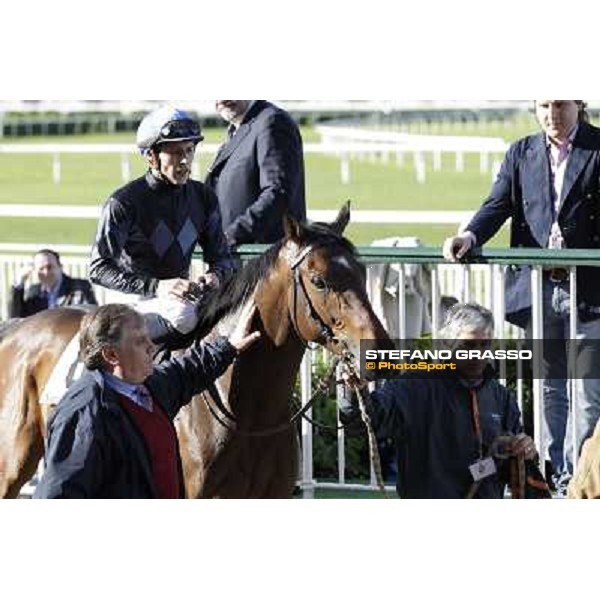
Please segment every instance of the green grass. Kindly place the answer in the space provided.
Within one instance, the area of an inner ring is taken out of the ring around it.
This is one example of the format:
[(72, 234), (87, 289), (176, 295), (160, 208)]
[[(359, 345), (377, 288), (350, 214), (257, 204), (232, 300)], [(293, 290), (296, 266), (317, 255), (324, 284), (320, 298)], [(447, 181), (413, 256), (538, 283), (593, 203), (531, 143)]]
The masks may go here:
[(353, 160), (350, 167), (351, 179), (350, 184), (343, 184), (340, 179), (340, 162), (338, 158), (308, 155), (306, 161), (307, 198), (311, 208), (329, 208), (347, 198), (351, 199), (353, 207), (358, 209), (401, 210), (461, 210), (476, 209), (489, 191), (491, 183), (491, 173), (479, 173), (479, 157), (465, 156), (465, 172), (455, 172), (453, 156), (446, 155), (442, 156), (442, 170), (434, 173), (431, 160), (427, 160), (427, 179), (425, 183), (419, 183), (416, 178), (411, 156), (407, 156), (403, 165), (398, 167), (392, 158), (389, 163), (372, 162), (364, 158)]
[(25, 218), (10, 218), (2, 217), (0, 221), (0, 241), (4, 243), (28, 243), (53, 246), (51, 245), (60, 244), (90, 245), (93, 241), (96, 229), (96, 222), (89, 219), (64, 219), (46, 218), (38, 220)]
[[(491, 173), (480, 173), (478, 155), (466, 155), (464, 172), (456, 172), (454, 155), (445, 153), (442, 157), (442, 171), (434, 172), (431, 155), (427, 155), (427, 181), (423, 184), (416, 181), (412, 155), (405, 155), (403, 165), (396, 164), (396, 156), (390, 156), (387, 162), (364, 157), (352, 160), (350, 170), (351, 180), (348, 185), (340, 181), (340, 159), (307, 154), (306, 162), (307, 201), (310, 209), (336, 209), (347, 199), (351, 200), (353, 209), (392, 210), (476, 210), (491, 186)], [(120, 156), (102, 155), (62, 155), (61, 160), (61, 184), (54, 184), (52, 180), (52, 157), (41, 155), (22, 155), (0, 154), (0, 203), (32, 204), (101, 205), (112, 192), (122, 185)], [(60, 243), (89, 244), (93, 237), (96, 223), (88, 220), (0, 218), (0, 240), (7, 242)], [(455, 230), (455, 225), (351, 225), (347, 233), (356, 244), (368, 244), (377, 239), (390, 236), (418, 236), (425, 245), (438, 245)], [(504, 139), (513, 139), (536, 128), (530, 116), (526, 116), (510, 125), (490, 124), (488, 129), (462, 127), (459, 131), (454, 125), (430, 125), (427, 132), (434, 134), (496, 135), (501, 127)], [(112, 135), (84, 135), (61, 137), (3, 139), (1, 143), (131, 143), (134, 137), (131, 132)], [(139, 155), (130, 156), (131, 178), (137, 177), (145, 171), (145, 162)], [(207, 142), (213, 143), (223, 141), (224, 127), (205, 130)], [(202, 154), (199, 165), (202, 179), (213, 158)], [(318, 135), (311, 128), (302, 128), (305, 141), (318, 141)], [(493, 243), (506, 246), (506, 233), (501, 233)], [(420, 130), (413, 124), (408, 129)]]
[[(361, 490), (335, 489), (324, 489), (318, 488), (313, 491), (314, 495), (314, 499), (373, 499), (377, 500), (386, 499), (399, 499), (395, 491), (386, 491), (385, 496), (380, 490)], [(296, 488), (294, 494), (294, 498), (303, 499), (301, 488)], [(364, 480), (362, 483), (365, 484)]]
[(473, 136), (498, 137), (507, 141), (511, 141), (536, 131), (537, 125), (532, 113), (516, 114), (512, 120), (470, 121), (465, 123), (457, 122), (449, 122), (427, 123), (423, 121), (415, 121), (397, 126), (398, 130), (410, 133), (452, 136)]
[[(63, 135), (51, 136), (11, 137), (0, 138), (0, 143), (5, 144), (55, 143), (73, 144), (86, 143), (104, 143), (131, 144), (135, 143), (135, 132), (128, 131), (109, 134), (96, 133), (86, 134)], [(205, 143), (223, 143), (226, 130), (225, 126), (221, 128), (217, 127), (208, 127), (202, 129)], [(304, 142), (318, 142), (320, 137), (314, 128), (308, 127), (302, 127), (301, 132)]]
[(314, 499), (361, 499), (365, 500), (369, 499), (382, 500), (389, 498), (398, 498), (394, 492), (387, 492), (387, 496), (384, 496), (380, 491), (355, 491), (320, 489), (316, 489), (314, 495)]

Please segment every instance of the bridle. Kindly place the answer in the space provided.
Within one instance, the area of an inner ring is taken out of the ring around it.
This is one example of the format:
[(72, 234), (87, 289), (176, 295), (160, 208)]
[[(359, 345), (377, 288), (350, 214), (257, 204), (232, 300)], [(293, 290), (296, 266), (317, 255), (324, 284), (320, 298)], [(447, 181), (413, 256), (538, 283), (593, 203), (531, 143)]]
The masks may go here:
[[(343, 367), (360, 380), (356, 363), (356, 358), (350, 349), (346, 339), (336, 335), (316, 309), (307, 289), (301, 274), (300, 267), (303, 263), (314, 250), (327, 244), (307, 245), (298, 255), (289, 261), (290, 268), (293, 280), (293, 290), (292, 309), (290, 313), (290, 318), (296, 334), (306, 349), (310, 349), (309, 342), (301, 333), (297, 316), (299, 291), (303, 293), (308, 312), (308, 317), (316, 324), (319, 331), (317, 338), (325, 341), (325, 345), (337, 356)], [(326, 286), (326, 291), (330, 288)]]
[[(361, 416), (366, 428), (369, 442), (369, 447), (378, 486), (385, 495), (385, 487), (383, 479), (379, 452), (376, 437), (372, 425), (370, 415), (370, 395), (363, 393), (367, 383), (361, 378), (357, 365), (356, 358), (349, 348), (346, 339), (336, 336), (330, 327), (318, 313), (308, 293), (300, 272), (300, 267), (313, 250), (320, 246), (307, 245), (290, 263), (290, 268), (293, 275), (293, 309), (291, 313), (291, 320), (297, 335), (308, 349), (308, 343), (303, 337), (300, 331), (297, 320), (298, 300), (298, 290), (303, 292), (308, 310), (309, 316), (317, 325), (319, 329), (319, 336), (325, 339), (329, 347), (337, 356), (342, 368), (342, 381), (353, 389), (357, 395)], [(313, 397), (305, 407), (312, 405)]]
[(356, 358), (350, 349), (347, 340), (336, 335), (316, 309), (306, 288), (300, 267), (314, 250), (327, 244), (309, 245), (300, 251), (296, 256), (289, 259), (289, 265), (292, 276), (292, 309), (290, 313), (290, 319), (297, 336), (306, 349), (310, 349), (309, 342), (301, 333), (298, 323), (298, 300), (301, 292), (304, 296), (305, 302), (308, 309), (308, 317), (317, 325), (319, 332), (317, 339), (324, 340), (336, 357), (326, 376), (318, 384), (309, 401), (292, 416), (289, 421), (273, 427), (257, 431), (247, 431), (232, 427), (224, 421), (223, 416), (234, 423), (238, 420), (225, 406), (214, 385), (210, 391), (222, 415), (218, 415), (212, 406), (207, 402), (208, 408), (218, 422), (244, 437), (262, 437), (289, 430), (299, 418), (305, 417), (320, 392), (328, 389), (331, 377), (335, 375), (338, 362), (342, 367), (343, 377), (342, 382), (348, 385), (356, 391), (363, 420), (366, 426), (369, 439), (369, 445), (379, 488), (384, 491), (384, 487), (378, 449), (367, 407), (370, 401), (368, 395), (363, 393), (366, 383), (360, 376)]
[(319, 337), (324, 340), (329, 344), (334, 345), (339, 339), (334, 334), (331, 328), (319, 314), (315, 308), (310, 296), (307, 291), (304, 281), (301, 275), (300, 266), (317, 246), (308, 245), (295, 257), (289, 261), (289, 265), (293, 280), (292, 284), (293, 292), (292, 309), (290, 314), (291, 322), (298, 337), (305, 347), (309, 349), (309, 342), (303, 336), (298, 325), (297, 313), (298, 311), (298, 302), (299, 290), (303, 293), (308, 310), (309, 316), (317, 325), (319, 330)]
[(226, 428), (231, 429), (238, 435), (246, 437), (264, 437), (288, 430), (301, 418), (306, 418), (306, 414), (312, 407), (319, 394), (328, 390), (331, 382), (336, 373), (338, 363), (342, 364), (343, 369), (350, 373), (353, 379), (360, 380), (354, 355), (350, 350), (346, 340), (335, 335), (330, 327), (320, 315), (316, 309), (309, 295), (300, 272), (300, 266), (317, 247), (322, 247), (324, 244), (306, 246), (294, 257), (289, 260), (290, 271), (292, 275), (293, 298), (290, 319), (296, 334), (305, 349), (310, 349), (309, 340), (303, 336), (298, 325), (298, 299), (301, 292), (304, 296), (310, 319), (316, 323), (319, 330), (318, 339), (323, 340), (331, 350), (335, 349), (336, 358), (323, 378), (317, 383), (316, 388), (306, 404), (298, 410), (284, 423), (266, 429), (254, 431), (243, 430), (235, 426), (237, 418), (225, 405), (215, 385), (209, 386), (208, 390), (213, 398), (215, 407), (207, 401), (208, 408), (217, 421)]

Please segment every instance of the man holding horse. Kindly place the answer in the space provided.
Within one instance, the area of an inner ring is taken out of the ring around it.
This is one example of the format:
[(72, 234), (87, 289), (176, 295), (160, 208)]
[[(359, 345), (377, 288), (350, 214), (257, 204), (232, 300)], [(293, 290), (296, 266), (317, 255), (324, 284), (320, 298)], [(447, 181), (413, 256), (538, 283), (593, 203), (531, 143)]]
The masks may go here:
[(183, 475), (178, 441), (173, 422), (180, 409), (224, 372), (237, 356), (260, 336), (259, 332), (249, 333), (255, 310), (251, 302), (244, 307), (238, 322), (229, 339), (221, 338), (209, 343), (197, 343), (179, 358), (174, 358), (155, 368), (153, 364), (154, 347), (142, 316), (127, 305), (111, 304), (99, 308), (84, 317), (81, 324), (81, 353), (88, 372), (69, 389), (50, 420), (46, 456), (46, 468), (34, 494), (34, 498), (178, 498), (184, 495)]
[[(387, 381), (371, 395), (370, 417), (377, 437), (394, 439), (396, 449), (398, 469), (397, 490), (401, 498), (502, 498), (512, 465), (508, 465), (503, 458), (522, 460), (528, 474), (525, 497), (548, 497), (547, 487), (533, 461), (537, 454), (533, 440), (522, 432), (519, 409), (512, 393), (497, 381), (489, 364), (483, 360), (456, 361), (456, 370), (448, 370), (444, 376), (433, 377), (411, 371), (409, 375)], [(493, 333), (493, 317), (487, 309), (475, 304), (456, 304), (450, 310), (439, 335), (452, 350), (463, 348), (475, 349), (489, 347)], [(339, 401), (342, 422), (349, 425), (360, 417), (357, 405), (343, 396)]]
[[(180, 343), (180, 338), (193, 331), (197, 323), (197, 306), (189, 297), (201, 293), (204, 288), (216, 288), (234, 268), (222, 231), (219, 207), (215, 194), (204, 184), (190, 179), (196, 145), (203, 139), (199, 125), (186, 111), (163, 105), (149, 114), (142, 121), (137, 132), (137, 146), (148, 162), (148, 173), (116, 191), (104, 205), (91, 255), (90, 278), (94, 283), (125, 294), (135, 302), (137, 311), (146, 314), (151, 338), (160, 343)], [(195, 244), (200, 244), (210, 269), (197, 285), (188, 279)]]

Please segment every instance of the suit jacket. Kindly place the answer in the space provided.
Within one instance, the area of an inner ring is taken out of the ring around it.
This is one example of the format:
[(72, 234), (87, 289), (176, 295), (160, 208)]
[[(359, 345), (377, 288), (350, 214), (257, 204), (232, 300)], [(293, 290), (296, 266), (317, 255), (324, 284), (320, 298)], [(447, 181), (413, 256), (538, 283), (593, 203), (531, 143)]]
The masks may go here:
[[(553, 220), (553, 197), (551, 174), (544, 132), (519, 140), (509, 148), (490, 195), (466, 228), (476, 235), (478, 245), (483, 245), (493, 236), (508, 218), (512, 217), (510, 237), (511, 247), (547, 248)], [(558, 213), (558, 222), (567, 248), (600, 248), (600, 129), (585, 123), (580, 123), (567, 164)], [(513, 266), (506, 271), (506, 311), (508, 320), (523, 327), (529, 319), (531, 305), (530, 268)], [(579, 317), (583, 322), (600, 316), (600, 288), (595, 281), (598, 269), (580, 266), (577, 278)]]
[[(48, 300), (46, 295), (42, 290), (40, 284), (34, 284), (26, 290), (21, 286), (13, 286), (11, 290), (11, 299), (9, 309), (9, 318), (30, 316), (48, 308)], [(87, 280), (72, 278), (63, 273), (57, 300), (57, 306), (67, 306), (89, 304), (94, 305), (98, 304), (90, 283)]]
[(282, 219), (286, 212), (300, 221), (306, 219), (303, 149), (299, 129), (288, 113), (265, 101), (259, 100), (253, 104), (233, 137), (222, 145), (207, 175), (205, 183), (214, 190), (219, 200), (223, 229), (230, 245), (237, 245), (245, 243), (272, 243), (283, 237)]

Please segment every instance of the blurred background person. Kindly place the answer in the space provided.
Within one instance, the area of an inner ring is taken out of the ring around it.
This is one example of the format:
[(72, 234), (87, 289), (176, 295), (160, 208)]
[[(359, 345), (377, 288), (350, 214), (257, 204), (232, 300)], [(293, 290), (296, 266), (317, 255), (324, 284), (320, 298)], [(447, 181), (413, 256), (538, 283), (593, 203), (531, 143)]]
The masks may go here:
[[(96, 305), (97, 303), (90, 281), (70, 277), (64, 273), (59, 254), (55, 251), (50, 249), (43, 249), (34, 254), (32, 264), (23, 270), (17, 282), (12, 286), (9, 307), (9, 318), (15, 318), (26, 317), (37, 313), (45, 309), (73, 305)], [(32, 275), (39, 281), (28, 286), (25, 285), (32, 279)]]

